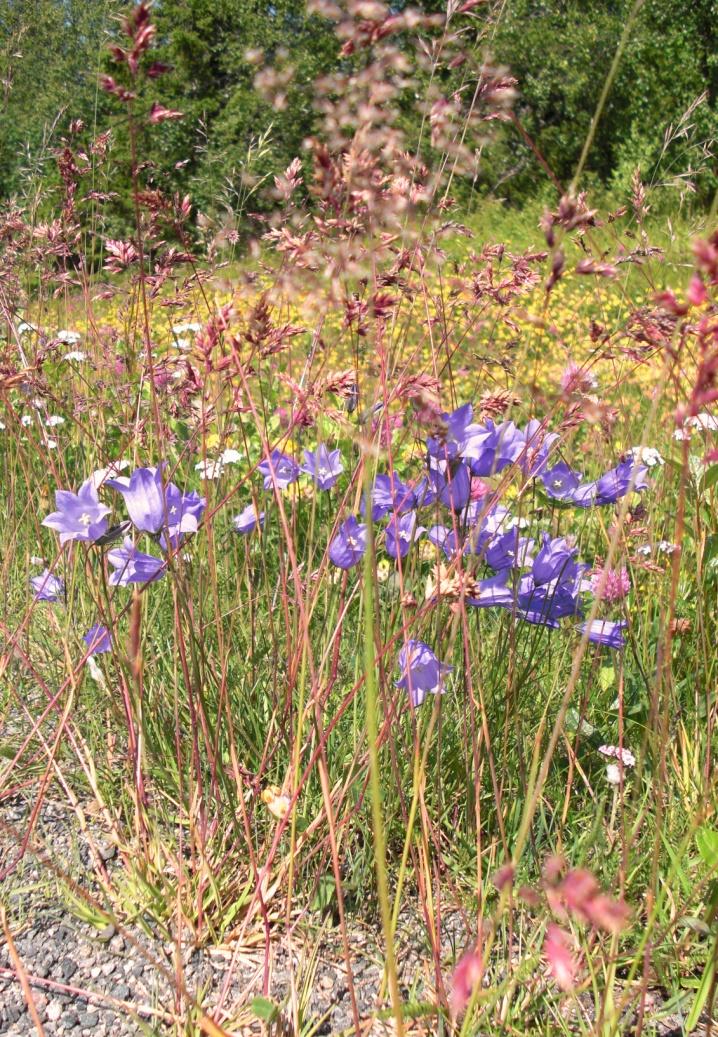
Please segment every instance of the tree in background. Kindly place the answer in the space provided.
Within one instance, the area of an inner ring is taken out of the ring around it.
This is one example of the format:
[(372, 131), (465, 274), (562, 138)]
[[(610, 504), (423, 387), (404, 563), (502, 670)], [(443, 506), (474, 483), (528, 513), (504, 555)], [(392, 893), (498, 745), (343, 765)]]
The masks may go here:
[(0, 198), (23, 194), (28, 183), (38, 176), (54, 176), (51, 150), (58, 142), (60, 131), (65, 129), (70, 120), (80, 118), (92, 127), (98, 95), (98, 72), (108, 33), (114, 25), (114, 16), (122, 6), (117, 0), (0, 0), (0, 83), (2, 110), (0, 116)]
[[(303, 139), (324, 129), (314, 105), (316, 77), (362, 58), (342, 56), (332, 23), (308, 12), (304, 0), (156, 0), (153, 17), (159, 30), (156, 57), (170, 69), (151, 83), (138, 108), (160, 104), (184, 116), (166, 121), (140, 142), (143, 181), (167, 192), (190, 192), (198, 209), (236, 232), (240, 213), (262, 205), (253, 188), (302, 154)], [(482, 155), (478, 178), (454, 184), (454, 193), (466, 200), (477, 190), (498, 193), (516, 205), (542, 192), (549, 182), (526, 138), (530, 138), (564, 186), (572, 180), (603, 86), (634, 0), (496, 0), (472, 7), (475, 28), (463, 29), (462, 44), (478, 61), (489, 52), (517, 78), (519, 98), (516, 109), (523, 132), (508, 124)], [(718, 0), (644, 0), (597, 128), (581, 181), (625, 191), (638, 165), (645, 183), (672, 183), (686, 193), (695, 181), (702, 203), (718, 185), (708, 153), (718, 130)], [(117, 33), (119, 0), (0, 0), (0, 71), (3, 111), (0, 123), (0, 197), (22, 194), (34, 177), (46, 190), (58, 181), (50, 154), (72, 119), (83, 119), (89, 133), (111, 128), (107, 186), (114, 194), (104, 211), (106, 232), (118, 235), (130, 224), (126, 125), (97, 85), (107, 35)], [(404, 108), (401, 123), (408, 141), (427, 140), (421, 96)], [(436, 76), (448, 97), (463, 75), (460, 70)], [(426, 0), (425, 10), (445, 10), (445, 0)], [(257, 76), (266, 89), (256, 89)]]

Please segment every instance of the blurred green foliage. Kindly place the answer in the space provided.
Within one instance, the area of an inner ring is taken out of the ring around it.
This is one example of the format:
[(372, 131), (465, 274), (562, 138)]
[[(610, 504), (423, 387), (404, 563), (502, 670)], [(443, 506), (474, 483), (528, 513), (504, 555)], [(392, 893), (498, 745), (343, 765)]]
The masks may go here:
[[(322, 121), (313, 108), (315, 77), (344, 63), (331, 24), (308, 14), (299, 0), (157, 0), (152, 11), (159, 32), (153, 58), (170, 64), (172, 71), (152, 82), (143, 106), (154, 100), (184, 113), (184, 119), (165, 123), (143, 136), (140, 151), (147, 177), (163, 188), (191, 193), (199, 209), (213, 215), (232, 208), (252, 184), (284, 168), (301, 150), (306, 135), (322, 131)], [(501, 127), (497, 138), (483, 154), (478, 180), (458, 188), (466, 201), (471, 192), (492, 193), (519, 205), (552, 189), (527, 136), (565, 186), (572, 178), (614, 55), (634, 0), (508, 0), (475, 8), (476, 22), (464, 18), (463, 46), (483, 53), (485, 48), (519, 80), (516, 111), (524, 136), (511, 123)], [(718, 0), (644, 0), (596, 130), (581, 183), (625, 191), (637, 166), (645, 184), (669, 186), (704, 205), (718, 185), (710, 148), (718, 130)], [(119, 33), (119, 0), (0, 0), (0, 69), (2, 108), (0, 123), (0, 197), (22, 196), (57, 182), (52, 153), (73, 118), (82, 118), (90, 130), (113, 129), (111, 181), (115, 197), (108, 227), (130, 222), (127, 135), (121, 107), (97, 89), (98, 71), (113, 71), (105, 50), (109, 38)], [(279, 111), (254, 88), (257, 68), (289, 68), (294, 70)], [(422, 114), (402, 112), (402, 126), (418, 136)], [(436, 12), (445, 6), (432, 0), (426, 6)], [(247, 55), (262, 51), (259, 67)]]

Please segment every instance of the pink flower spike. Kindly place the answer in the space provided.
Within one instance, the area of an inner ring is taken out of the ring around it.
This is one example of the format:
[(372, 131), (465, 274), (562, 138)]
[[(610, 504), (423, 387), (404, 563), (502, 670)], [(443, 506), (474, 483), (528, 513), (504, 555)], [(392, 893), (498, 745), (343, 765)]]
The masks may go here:
[(543, 947), (543, 951), (547, 961), (550, 973), (558, 986), (566, 992), (571, 991), (575, 985), (575, 981), (578, 970), (578, 964), (572, 950), (572, 941), (568, 934), (555, 923), (550, 923), (547, 929)]
[(483, 976), (483, 960), (481, 950), (477, 947), (463, 955), (456, 967), (452, 978), (450, 999), (451, 1011), (454, 1018), (460, 1017), (466, 1009), (476, 989), (480, 984)]

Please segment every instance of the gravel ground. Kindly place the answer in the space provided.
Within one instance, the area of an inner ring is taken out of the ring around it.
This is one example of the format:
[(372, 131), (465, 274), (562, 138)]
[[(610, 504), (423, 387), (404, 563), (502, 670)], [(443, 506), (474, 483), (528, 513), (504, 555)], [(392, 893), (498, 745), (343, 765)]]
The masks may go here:
[[(164, 1035), (170, 1033), (172, 1018), (184, 1008), (175, 999), (175, 946), (150, 937), (139, 926), (99, 929), (84, 922), (69, 909), (51, 869), (29, 852), (0, 887), (0, 904), (6, 911), (6, 923), (0, 930), (0, 1033), (18, 1037), (39, 1032), (26, 1002), (28, 993), (46, 1037), (65, 1034), (122, 1037), (139, 1034)], [(352, 1012), (338, 929), (318, 926), (309, 932), (277, 935), (269, 949), (269, 993), (277, 1002), (285, 998), (295, 983), (299, 997), (306, 995), (302, 1019), (322, 1020), (316, 1034), (337, 1034), (352, 1028)], [(262, 993), (264, 947), (260, 940), (251, 947), (184, 948), (181, 969), (186, 990), (232, 1032), (246, 1034), (263, 1032), (249, 1006), (253, 997)], [(33, 836), (34, 842), (84, 889), (96, 896), (100, 890), (87, 841), (79, 832), (76, 815), (61, 803), (44, 801)], [(350, 936), (353, 976), (359, 1012), (367, 1034), (391, 1033), (391, 1027), (372, 1022), (382, 975), (376, 932), (353, 923)], [(397, 953), (403, 994), (407, 1000), (432, 999), (433, 975), (419, 917), (403, 916), (398, 926)], [(32, 805), (18, 799), (0, 804), (0, 870), (14, 859), (18, 834), (24, 832)], [(459, 913), (442, 918), (445, 958), (449, 959), (469, 941)], [(121, 866), (100, 828), (91, 832), (110, 874)], [(646, 1027), (646, 1036), (677, 1037), (684, 1032), (677, 1017)], [(411, 1034), (431, 1033), (430, 1024), (412, 1023)], [(662, 1000), (653, 993), (648, 1006), (648, 1019)], [(311, 957), (316, 950), (316, 972), (311, 976)], [(697, 1037), (706, 1031), (700, 1028), (693, 1033)], [(623, 1032), (631, 1032), (628, 1020)], [(291, 1024), (283, 1032), (294, 1033)]]

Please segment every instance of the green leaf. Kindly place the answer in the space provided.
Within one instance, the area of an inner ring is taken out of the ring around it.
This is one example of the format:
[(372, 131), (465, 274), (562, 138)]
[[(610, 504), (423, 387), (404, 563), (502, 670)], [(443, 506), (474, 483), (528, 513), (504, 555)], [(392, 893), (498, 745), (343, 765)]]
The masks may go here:
[(598, 678), (599, 676), (599, 684), (602, 690), (605, 691), (613, 685), (615, 681), (615, 670), (613, 666), (605, 666), (600, 668)]
[(703, 492), (715, 485), (718, 481), (718, 464), (710, 466), (705, 472), (703, 476), (701, 485)]
[(703, 827), (696, 833), (696, 843), (700, 854), (707, 867), (712, 870), (718, 869), (718, 831)]
[(331, 908), (336, 898), (336, 884), (332, 875), (324, 875), (319, 878), (317, 890), (311, 905), (313, 911), (326, 912)]
[(279, 1011), (279, 1005), (270, 999), (261, 996), (257, 996), (253, 998), (251, 1005), (252, 1010), (257, 1017), (268, 1023), (273, 1021), (276, 1017)]
[(711, 989), (716, 966), (716, 946), (714, 945), (710, 952), (692, 1007), (685, 1024), (686, 1032), (690, 1033), (694, 1030), (698, 1023)]

